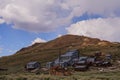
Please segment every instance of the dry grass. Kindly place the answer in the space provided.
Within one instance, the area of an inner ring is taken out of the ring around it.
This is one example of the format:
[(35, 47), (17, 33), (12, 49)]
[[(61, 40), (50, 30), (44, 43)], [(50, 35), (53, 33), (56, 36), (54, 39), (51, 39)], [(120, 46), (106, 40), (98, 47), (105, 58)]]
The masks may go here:
[(50, 75), (46, 74), (48, 75), (43, 74), (39, 74), (39, 75), (27, 73), (20, 74), (16, 74), (2, 75), (0, 76), (0, 80), (120, 80), (120, 71), (115, 71), (117, 72), (77, 72), (71, 76), (54, 76)]

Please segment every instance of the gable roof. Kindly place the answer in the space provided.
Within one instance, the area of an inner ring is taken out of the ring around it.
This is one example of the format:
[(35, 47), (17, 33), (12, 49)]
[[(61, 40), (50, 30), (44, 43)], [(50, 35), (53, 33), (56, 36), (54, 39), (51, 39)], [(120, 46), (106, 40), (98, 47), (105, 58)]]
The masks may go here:
[(72, 50), (70, 51), (69, 51), (62, 55), (60, 56), (72, 56), (73, 54), (74, 53), (78, 50)]
[(33, 62), (29, 62), (28, 65), (33, 64), (40, 63), (36, 61)]

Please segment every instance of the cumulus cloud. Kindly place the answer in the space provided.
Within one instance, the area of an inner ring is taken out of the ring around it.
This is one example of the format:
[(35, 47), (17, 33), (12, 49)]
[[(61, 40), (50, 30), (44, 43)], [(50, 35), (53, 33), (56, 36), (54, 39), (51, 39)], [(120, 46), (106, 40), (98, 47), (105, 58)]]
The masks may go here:
[(120, 0), (0, 0), (0, 15), (9, 25), (9, 23), (13, 23), (14, 25), (13, 27), (17, 29), (20, 29), (35, 32), (46, 32), (51, 31), (55, 29), (60, 26), (67, 26), (68, 24), (72, 24), (71, 21), (74, 17), (82, 16), (85, 13), (92, 14), (96, 14), (101, 15), (105, 17), (113, 17), (120, 16)]
[(45, 43), (47, 41), (40, 38), (36, 38), (33, 42), (32, 40), (32, 45), (36, 43)]
[[(54, 30), (58, 25), (62, 25), (67, 22), (63, 22), (66, 20), (64, 20), (67, 15), (68, 13), (69, 15), (68, 11), (65, 10), (60, 7), (59, 2), (60, 1), (52, 0), (4, 0), (6, 1), (1, 0), (1, 4), (2, 4), (4, 5), (0, 6), (0, 16), (2, 16), (4, 20), (8, 23), (14, 23), (14, 28), (26, 30), (36, 32), (45, 32)], [(61, 13), (62, 12), (64, 13)]]
[(115, 41), (120, 41), (120, 35), (119, 37), (120, 31), (120, 18), (100, 18), (96, 19), (93, 19), (82, 21), (76, 23), (71, 25), (71, 26), (67, 28), (68, 34), (82, 35), (92, 37), (94, 37), (106, 40)]
[(13, 53), (17, 52), (17, 50), (8, 50), (9, 53)]
[(61, 34), (60, 34), (56, 37), (61, 37), (63, 35)]
[(5, 21), (2, 19), (0, 19), (0, 24), (4, 23)]

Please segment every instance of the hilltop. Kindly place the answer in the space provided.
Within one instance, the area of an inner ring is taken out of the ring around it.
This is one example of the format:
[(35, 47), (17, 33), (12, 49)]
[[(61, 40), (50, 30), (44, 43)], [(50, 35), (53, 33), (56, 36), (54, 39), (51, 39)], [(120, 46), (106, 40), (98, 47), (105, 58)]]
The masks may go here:
[(46, 62), (51, 61), (57, 58), (58, 56), (59, 51), (61, 51), (61, 54), (63, 54), (67, 51), (73, 49), (78, 49), (80, 51), (80, 55), (91, 55), (95, 53), (93, 52), (99, 51), (103, 52), (103, 54), (109, 53), (112, 54), (114, 59), (116, 59), (120, 57), (120, 53), (119, 55), (120, 49), (120, 43), (115, 43), (103, 40), (98, 39), (96, 38), (92, 38), (83, 36), (71, 35), (66, 35), (59, 37), (53, 40), (49, 41), (45, 43), (37, 43), (31, 46), (26, 47), (21, 49), (18, 51), (13, 55), (5, 57), (0, 58), (0, 66), (2, 67), (9, 68), (12, 72), (12, 70), (16, 69), (16, 71), (21, 71), (24, 67), (25, 64), (30, 61), (38, 61), (42, 63), (43, 66)]

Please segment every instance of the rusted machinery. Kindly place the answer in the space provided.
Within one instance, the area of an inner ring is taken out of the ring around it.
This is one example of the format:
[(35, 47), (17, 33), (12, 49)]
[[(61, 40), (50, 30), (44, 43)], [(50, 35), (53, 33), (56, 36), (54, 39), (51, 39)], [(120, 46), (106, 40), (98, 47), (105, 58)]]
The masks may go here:
[(64, 76), (68, 76), (72, 74), (72, 70), (71, 72), (69, 69), (61, 67), (62, 66), (53, 66), (55, 67), (51, 67), (49, 70), (49, 74), (52, 75)]

